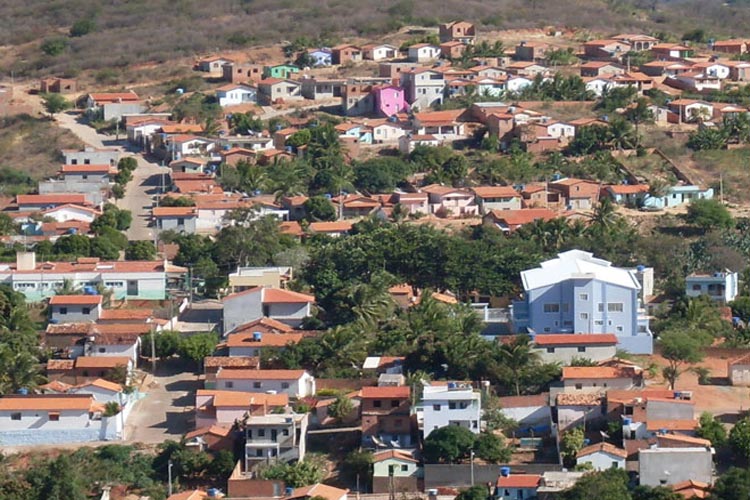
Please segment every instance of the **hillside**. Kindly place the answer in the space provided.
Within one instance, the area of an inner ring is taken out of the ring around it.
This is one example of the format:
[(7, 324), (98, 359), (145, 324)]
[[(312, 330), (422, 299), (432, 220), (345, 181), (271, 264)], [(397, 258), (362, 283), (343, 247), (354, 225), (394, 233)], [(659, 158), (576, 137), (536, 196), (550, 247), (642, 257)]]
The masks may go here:
[[(388, 0), (377, 2), (334, 0), (216, 0), (212, 2), (197, 0), (113, 0), (109, 2), (94, 0), (29, 0), (25, 2), (0, 2), (0, 72), (36, 76), (53, 73), (73, 75), (84, 69), (124, 67), (134, 63), (149, 61), (166, 62), (173, 58), (293, 39), (299, 36), (322, 37), (331, 42), (350, 36), (373, 36), (394, 30), (406, 24), (433, 26), (442, 21), (465, 18), (477, 23), (481, 29), (557, 26), (573, 26), (598, 32), (629, 31), (664, 32), (677, 35), (699, 27), (718, 37), (742, 33), (750, 23), (750, 5), (746, 2), (702, 2), (698, 0), (447, 0), (439, 2), (428, 0)], [(70, 28), (75, 25), (79, 36), (70, 36)]]

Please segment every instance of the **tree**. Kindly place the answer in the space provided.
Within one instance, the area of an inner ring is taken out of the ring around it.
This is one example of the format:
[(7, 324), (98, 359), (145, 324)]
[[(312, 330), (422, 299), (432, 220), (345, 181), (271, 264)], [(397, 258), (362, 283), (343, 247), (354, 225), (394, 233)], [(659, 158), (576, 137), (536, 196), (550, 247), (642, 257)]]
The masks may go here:
[(281, 480), (285, 482), (288, 487), (296, 488), (313, 484), (318, 483), (323, 480), (326, 471), (318, 464), (308, 459), (304, 461), (299, 461), (293, 464), (278, 463), (265, 467), (260, 468), (259, 475), (261, 478), (269, 480)]
[(467, 489), (463, 490), (456, 496), (456, 500), (487, 500), (488, 496), (487, 486), (482, 485), (474, 485)]
[(528, 369), (534, 362), (538, 360), (538, 354), (532, 349), (530, 336), (524, 335), (520, 335), (513, 338), (512, 342), (504, 343), (500, 346), (499, 353), (502, 363), (513, 373), (513, 382), (516, 395), (521, 395), (521, 381), (524, 370)]
[(126, 250), (125, 255), (125, 260), (147, 261), (151, 261), (155, 259), (156, 255), (156, 249), (151, 241), (141, 240), (143, 241), (130, 241)]
[(675, 389), (676, 381), (684, 371), (683, 364), (692, 364), (701, 361), (703, 357), (701, 351), (702, 345), (691, 333), (681, 329), (668, 330), (660, 335), (659, 342), (662, 356), (668, 361), (668, 366), (664, 367), (662, 374), (669, 384), (671, 391)]
[(107, 237), (102, 236), (100, 237), (96, 237), (91, 240), (90, 255), (93, 257), (97, 257), (103, 260), (118, 260), (120, 249), (114, 241)]
[(56, 37), (52, 38), (45, 39), (41, 46), (41, 49), (46, 55), (54, 57), (62, 54), (68, 46), (68, 41), (63, 38)]
[(468, 429), (464, 427), (450, 425), (432, 431), (424, 441), (424, 458), (427, 463), (454, 463), (468, 456), (475, 442), (475, 435)]
[(735, 222), (727, 209), (719, 200), (713, 199), (695, 199), (688, 206), (685, 218), (688, 223), (695, 225), (705, 230), (713, 228), (731, 228)]
[(323, 196), (314, 196), (307, 199), (303, 205), (305, 210), (307, 220), (312, 221), (332, 221), (337, 219), (337, 213), (336, 209), (329, 199)]
[(66, 98), (59, 94), (55, 93), (48, 93), (43, 95), (43, 104), (46, 111), (51, 115), (64, 111), (70, 108), (72, 105)]
[(739, 455), (746, 460), (750, 460), (750, 418), (746, 417), (737, 422), (734, 427), (730, 430), (728, 442), (735, 454)]
[(344, 395), (341, 395), (336, 398), (336, 400), (328, 406), (328, 415), (338, 420), (342, 420), (352, 412), (354, 408), (352, 401)]
[(717, 150), (722, 149), (726, 146), (728, 139), (727, 133), (724, 128), (714, 127), (704, 127), (690, 134), (687, 142), (687, 146), (692, 149), (697, 151), (706, 150)]
[(495, 434), (490, 432), (482, 432), (477, 436), (474, 448), (477, 456), (486, 462), (491, 463), (503, 463), (510, 460), (512, 453), (510, 449), (506, 447), (503, 439)]
[(711, 442), (714, 447), (719, 447), (724, 445), (727, 439), (727, 435), (726, 430), (722, 423), (716, 420), (713, 415), (707, 412), (703, 412), (699, 420), (700, 424), (699, 428), (697, 430), (697, 435), (702, 438), (707, 439)]
[(83, 36), (92, 32), (96, 29), (96, 24), (92, 18), (85, 18), (77, 21), (71, 26), (70, 31), (70, 37), (79, 37)]
[(233, 113), (230, 122), (232, 128), (237, 134), (246, 135), (250, 134), (252, 132), (262, 132), (264, 128), (262, 120), (254, 115), (250, 112), (245, 113)]
[(745, 500), (750, 498), (750, 471), (746, 468), (733, 467), (718, 477), (711, 491), (710, 499), (715, 500)]
[(10, 394), (16, 392), (21, 389), (34, 390), (44, 380), (40, 373), (39, 364), (38, 360), (32, 353), (27, 350), (23, 350), (15, 349), (6, 344), (0, 344), (0, 394)]
[(65, 455), (60, 455), (55, 459), (48, 462), (43, 467), (30, 470), (26, 478), (35, 492), (35, 498), (53, 500), (85, 500), (87, 497), (82, 484), (81, 471), (77, 470), (72, 464), (69, 457)]
[[(171, 331), (162, 331), (154, 334), (154, 345), (157, 357), (162, 359), (170, 357), (178, 353), (182, 339), (182, 337), (179, 332)], [(151, 357), (151, 334), (144, 334), (141, 338), (142, 351), (144, 356)]]
[(562, 436), (560, 443), (560, 449), (564, 464), (568, 467), (573, 467), (576, 463), (576, 454), (584, 447), (585, 441), (585, 437), (583, 429), (580, 427), (576, 427), (565, 432)]
[(351, 482), (356, 482), (358, 477), (360, 482), (365, 482), (365, 486), (369, 483), (370, 473), (374, 458), (372, 452), (368, 451), (358, 451), (356, 450), (351, 452), (345, 457), (341, 471), (348, 477)]
[(599, 472), (593, 472), (585, 475), (577, 481), (575, 485), (560, 496), (565, 500), (580, 500), (589, 499), (612, 500), (631, 500), (631, 496), (628, 490), (628, 476), (624, 469), (609, 469)]
[(192, 361), (197, 364), (201, 364), (204, 358), (211, 355), (214, 351), (218, 342), (217, 334), (211, 333), (200, 333), (202, 334), (193, 335), (182, 340), (179, 346), (179, 352), (180, 356)]
[(207, 468), (207, 472), (213, 479), (216, 482), (226, 481), (231, 474), (235, 466), (235, 458), (233, 452), (226, 450), (219, 450), (214, 456)]
[(684, 500), (684, 497), (678, 493), (674, 492), (671, 488), (663, 486), (653, 487), (640, 485), (633, 489), (631, 496), (633, 500)]

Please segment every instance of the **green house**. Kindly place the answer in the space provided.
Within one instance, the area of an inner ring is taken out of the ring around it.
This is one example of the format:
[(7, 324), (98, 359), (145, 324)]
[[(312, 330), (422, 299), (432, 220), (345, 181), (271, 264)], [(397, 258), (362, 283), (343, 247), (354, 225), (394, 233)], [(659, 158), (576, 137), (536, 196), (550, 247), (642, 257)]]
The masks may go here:
[(294, 74), (300, 72), (300, 68), (294, 65), (288, 64), (279, 64), (281, 65), (268, 66), (264, 67), (264, 71), (263, 74), (264, 78), (271, 78), (286, 79), (290, 78)]

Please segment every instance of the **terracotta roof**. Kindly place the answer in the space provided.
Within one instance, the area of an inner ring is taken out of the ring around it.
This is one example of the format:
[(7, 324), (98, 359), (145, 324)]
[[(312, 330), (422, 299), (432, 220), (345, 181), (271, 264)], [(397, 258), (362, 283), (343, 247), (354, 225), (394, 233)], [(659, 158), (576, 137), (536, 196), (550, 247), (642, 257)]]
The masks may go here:
[(56, 295), (50, 298), (49, 303), (51, 305), (99, 305), (102, 301), (102, 295)]
[(440, 302), (448, 304), (457, 304), (460, 302), (454, 296), (443, 293), (433, 292), (431, 295), (432, 298)]
[(333, 233), (350, 231), (352, 229), (353, 223), (352, 221), (333, 221), (329, 222), (313, 222), (308, 225), (311, 231), (319, 233)]
[(221, 368), (217, 375), (217, 379), (222, 379), (269, 380), (297, 380), (305, 374), (305, 370), (261, 370), (239, 369), (225, 369)]
[(560, 406), (589, 406), (601, 404), (602, 396), (595, 393), (558, 393), (556, 397), (556, 404)]
[(203, 126), (199, 124), (168, 124), (161, 127), (161, 132), (168, 134), (200, 133), (203, 132)]
[(17, 195), (16, 200), (16, 205), (21, 205), (32, 204), (36, 205), (57, 204), (79, 204), (84, 205), (88, 204), (84, 194), (51, 194), (47, 195), (37, 194), (32, 194), (30, 195)]
[(260, 361), (259, 357), (243, 356), (208, 356), (203, 359), (204, 368), (258, 368)]
[(463, 195), (469, 195), (470, 193), (460, 188), (455, 188), (450, 186), (446, 186), (439, 184), (430, 184), (421, 188), (422, 191), (429, 194), (445, 195), (453, 193), (459, 193)]
[(634, 185), (611, 185), (605, 186), (608, 190), (615, 194), (632, 194), (647, 193), (649, 190), (649, 186), (645, 184), (638, 184)]
[(662, 430), (671, 431), (690, 431), (694, 430), (699, 426), (699, 422), (696, 420), (647, 420), (647, 431), (658, 431)]
[(127, 324), (121, 323), (106, 323), (96, 324), (93, 330), (95, 333), (108, 335), (129, 334), (139, 335), (149, 333), (151, 328), (150, 325), (144, 322), (144, 323)]
[(536, 395), (514, 396), (498, 397), (498, 401), (501, 408), (521, 408), (532, 407), (549, 406), (549, 393), (542, 393)]
[(284, 498), (288, 499), (314, 497), (320, 497), (326, 500), (339, 500), (350, 491), (318, 483), (314, 485), (294, 489), (291, 495)]
[(262, 317), (258, 319), (248, 323), (243, 324), (235, 328), (232, 332), (234, 333), (238, 333), (246, 331), (250, 331), (254, 328), (263, 327), (267, 331), (279, 333), (288, 333), (294, 330), (286, 324), (272, 318), (266, 317)]
[(528, 208), (530, 209), (506, 210), (491, 210), (490, 213), (498, 221), (504, 222), (509, 226), (518, 226), (530, 223), (540, 219), (546, 221), (554, 219), (558, 217), (558, 214), (547, 208)]
[(412, 462), (414, 463), (418, 463), (418, 460), (415, 459), (412, 454), (404, 451), (398, 450), (385, 450), (373, 454), (373, 462), (380, 462), (385, 460), (392, 459)]
[(45, 331), (45, 335), (87, 335), (93, 333), (96, 324), (91, 323), (75, 322), (77, 323), (48, 324)]
[(612, 345), (617, 344), (617, 337), (613, 334), (537, 334), (534, 338), (534, 343), (540, 346), (565, 345)]
[(72, 370), (74, 366), (75, 361), (68, 359), (52, 359), (47, 361), (46, 367), (47, 371), (57, 371)]
[(470, 189), (479, 197), (482, 198), (489, 198), (506, 197), (519, 198), (522, 196), (511, 186), (479, 186)]
[(588, 446), (580, 450), (577, 454), (577, 458), (579, 458), (590, 455), (594, 453), (601, 452), (616, 456), (625, 459), (628, 455), (626, 450), (617, 447), (609, 443), (602, 442), (592, 445)]
[(153, 316), (153, 309), (131, 309), (123, 308), (121, 309), (103, 309), (99, 317), (100, 320), (141, 320), (145, 321)]
[(39, 386), (39, 389), (52, 391), (60, 393), (66, 392), (75, 386), (63, 382), (59, 380), (53, 380), (46, 384)]
[(540, 485), (541, 479), (541, 475), (531, 474), (514, 474), (512, 473), (508, 476), (499, 476), (497, 480), (496, 486), (500, 488), (512, 488), (535, 489)]
[(75, 262), (49, 262), (37, 263), (35, 270), (17, 270), (14, 263), (9, 266), (14, 274), (38, 273), (41, 270), (51, 273), (97, 272), (102, 273), (139, 273), (164, 272), (164, 261), (95, 261), (91, 262), (87, 260), (80, 259)]
[(67, 204), (58, 205), (49, 209), (42, 211), (42, 214), (48, 214), (52, 213), (68, 208), (81, 211), (87, 212), (91, 214), (100, 215), (102, 212), (94, 208), (89, 207), (72, 203), (65, 203)]
[(191, 439), (195, 437), (202, 436), (208, 434), (219, 436), (226, 437), (230, 435), (232, 431), (231, 427), (227, 427), (218, 425), (212, 425), (214, 426), (200, 428), (190, 432), (185, 435), (185, 439)]
[(167, 498), (167, 500), (203, 500), (208, 498), (208, 493), (201, 490), (196, 489), (192, 490), (178, 493), (172, 495)]
[(385, 386), (381, 387), (363, 387), (360, 392), (362, 398), (372, 399), (373, 398), (383, 398), (404, 399), (408, 399), (410, 396), (410, 388), (407, 386)]
[(0, 398), (0, 411), (22, 411), (35, 410), (44, 411), (67, 410), (82, 410), (89, 411), (94, 400), (92, 395), (67, 395), (7, 395)]
[(279, 224), (279, 229), (281, 234), (285, 234), (295, 236), (303, 236), (304, 232), (298, 221), (284, 221)]
[(688, 480), (672, 485), (672, 490), (687, 499), (694, 499), (692, 498), (704, 499), (709, 498), (711, 486), (708, 484), (703, 482), (692, 480)]
[(79, 385), (77, 388), (92, 386), (102, 389), (108, 390), (112, 392), (116, 392), (118, 393), (123, 391), (122, 385), (100, 378), (91, 382)]
[(563, 367), (562, 376), (562, 380), (571, 379), (604, 379), (627, 378), (632, 378), (637, 370), (631, 367)]
[(197, 211), (196, 207), (154, 207), (152, 210), (152, 215), (155, 217), (182, 217), (197, 216)]
[(260, 340), (255, 340), (253, 331), (248, 333), (234, 333), (229, 335), (226, 340), (227, 347), (256, 347), (260, 348), (271, 347), (284, 347), (290, 343), (295, 344), (299, 342), (303, 339), (303, 335), (299, 333), (262, 333)]
[(132, 92), (108, 93), (92, 93), (88, 94), (92, 99), (98, 103), (110, 102), (127, 101), (136, 101), (140, 99), (137, 94), (131, 91)]
[(698, 446), (711, 447), (712, 445), (711, 440), (695, 437), (676, 434), (661, 434), (656, 436), (659, 446), (669, 447), (669, 444), (676, 443), (681, 443), (690, 444)]
[(103, 165), (84, 164), (80, 165), (63, 165), (60, 171), (63, 173), (109, 173), (111, 166), (109, 165)]
[(131, 361), (129, 357), (121, 356), (81, 356), (75, 359), (75, 368), (106, 368), (104, 369), (115, 368), (119, 366), (127, 366)]

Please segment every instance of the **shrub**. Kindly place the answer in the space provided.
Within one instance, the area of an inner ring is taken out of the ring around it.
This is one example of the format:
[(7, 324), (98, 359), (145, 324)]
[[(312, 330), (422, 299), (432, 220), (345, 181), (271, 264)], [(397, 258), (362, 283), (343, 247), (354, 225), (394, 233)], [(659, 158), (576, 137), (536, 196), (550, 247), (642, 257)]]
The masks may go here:
[(41, 50), (46, 54), (50, 56), (58, 56), (62, 54), (68, 46), (67, 40), (60, 38), (51, 38), (44, 41), (41, 46)]

